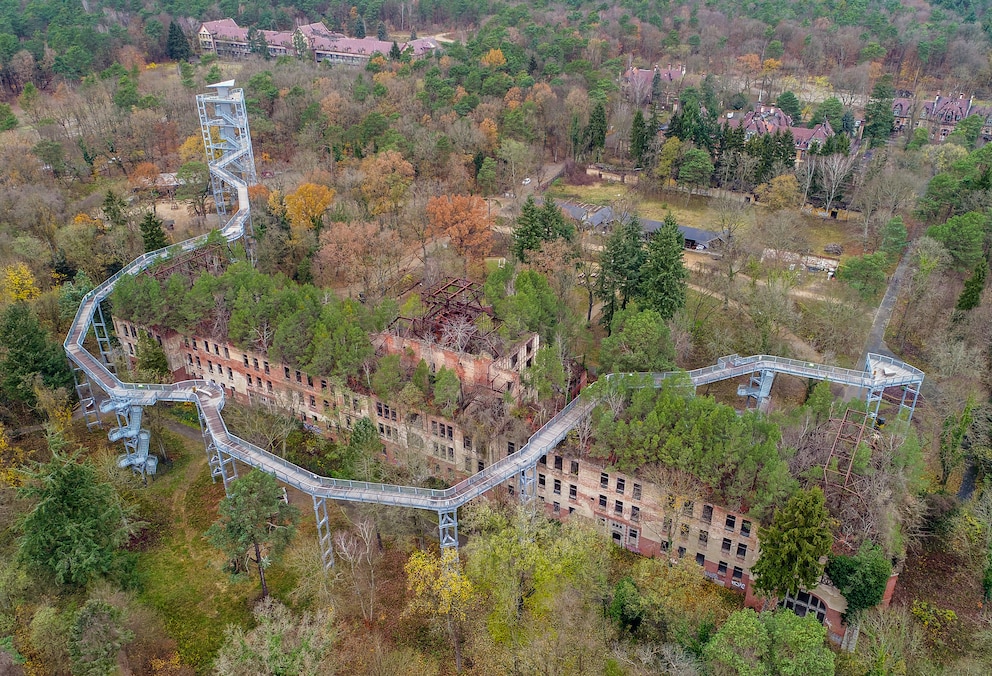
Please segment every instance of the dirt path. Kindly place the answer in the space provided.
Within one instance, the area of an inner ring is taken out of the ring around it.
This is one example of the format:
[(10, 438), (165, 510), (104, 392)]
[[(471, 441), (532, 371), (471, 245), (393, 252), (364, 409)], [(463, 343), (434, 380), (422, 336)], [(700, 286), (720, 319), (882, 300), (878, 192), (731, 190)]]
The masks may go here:
[[(177, 484), (170, 497), (171, 501), (171, 510), (174, 515), (174, 522), (182, 528), (187, 540), (194, 537), (201, 537), (202, 533), (194, 533), (190, 524), (186, 508), (186, 499), (189, 489), (194, 483), (197, 477), (202, 472), (207, 461), (205, 452), (199, 453), (190, 447), (191, 457), (183, 471), (183, 477)], [(202, 435), (197, 431), (176, 421), (164, 417), (160, 420), (160, 424), (171, 432), (175, 433), (192, 442), (194, 447), (198, 443), (202, 445)]]

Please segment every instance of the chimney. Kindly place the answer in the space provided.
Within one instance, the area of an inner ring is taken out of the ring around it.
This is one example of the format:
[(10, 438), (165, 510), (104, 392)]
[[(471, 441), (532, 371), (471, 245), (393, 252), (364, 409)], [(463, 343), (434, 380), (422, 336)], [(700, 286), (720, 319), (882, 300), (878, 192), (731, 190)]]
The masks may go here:
[(670, 62), (667, 67), (668, 70), (671, 71), (672, 66)]

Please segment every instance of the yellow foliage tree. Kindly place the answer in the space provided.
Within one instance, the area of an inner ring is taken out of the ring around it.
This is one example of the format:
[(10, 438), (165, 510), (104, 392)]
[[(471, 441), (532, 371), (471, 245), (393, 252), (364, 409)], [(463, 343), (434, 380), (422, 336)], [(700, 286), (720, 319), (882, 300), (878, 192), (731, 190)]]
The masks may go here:
[(522, 90), (518, 87), (514, 86), (508, 90), (504, 97), (504, 103), (507, 108), (511, 110), (515, 109), (520, 106), (522, 99)]
[(684, 559), (673, 565), (663, 559), (642, 559), (635, 564), (632, 577), (640, 593), (641, 605), (645, 613), (645, 619), (650, 625), (671, 627), (676, 632), (682, 630), (691, 635), (701, 626), (708, 624), (719, 626), (736, 608), (738, 601), (733, 594), (722, 587), (715, 585), (704, 576), (701, 568)]
[(73, 224), (84, 227), (93, 227), (102, 231), (105, 230), (106, 226), (103, 220), (94, 218), (84, 213), (78, 213), (73, 219)]
[(178, 150), (181, 164), (196, 161), (203, 161), (205, 157), (204, 152), (203, 140), (201, 135), (195, 134), (188, 137), (180, 146)]
[(760, 200), (769, 210), (774, 211), (798, 206), (800, 201), (800, 194), (798, 182), (794, 174), (790, 173), (774, 177), (768, 182), (757, 187), (756, 191)]
[(32, 273), (26, 264), (21, 261), (7, 266), (3, 270), (2, 281), (2, 297), (5, 302), (12, 302), (32, 300), (40, 295), (40, 291)]
[(280, 190), (276, 189), (271, 191), (267, 198), (268, 208), (273, 215), (280, 217), (284, 216), (286, 212), (282, 194)]
[(40, 374), (35, 374), (32, 386), (37, 401), (35, 408), (44, 414), (47, 421), (46, 429), (51, 433), (53, 432), (63, 434), (69, 429), (72, 421), (72, 409), (68, 391), (64, 387), (52, 388), (46, 386)]
[(482, 65), (491, 68), (498, 68), (506, 65), (507, 61), (501, 49), (495, 48), (490, 50), (482, 57), (481, 61)]
[(408, 578), (407, 588), (413, 595), (405, 612), (426, 618), (445, 630), (454, 650), (456, 662), (456, 671), (461, 671), (461, 623), (465, 621), (473, 598), (473, 586), (464, 573), (456, 550), (448, 547), (439, 556), (431, 552), (414, 551), (404, 567)]
[(363, 159), (360, 166), (364, 176), (360, 189), (370, 215), (378, 215), (397, 211), (402, 203), (412, 182), (414, 175), (414, 167), (397, 151), (389, 150)]
[(322, 185), (307, 182), (301, 185), (292, 193), (287, 194), (283, 200), (287, 217), (296, 238), (303, 232), (312, 229), (318, 234), (323, 224), (323, 216), (333, 201), (335, 194), (334, 190)]
[(11, 445), (7, 437), (4, 426), (0, 422), (0, 482), (6, 485), (15, 487), (21, 485), (21, 476), (19, 471), (28, 459), (29, 453), (18, 447)]

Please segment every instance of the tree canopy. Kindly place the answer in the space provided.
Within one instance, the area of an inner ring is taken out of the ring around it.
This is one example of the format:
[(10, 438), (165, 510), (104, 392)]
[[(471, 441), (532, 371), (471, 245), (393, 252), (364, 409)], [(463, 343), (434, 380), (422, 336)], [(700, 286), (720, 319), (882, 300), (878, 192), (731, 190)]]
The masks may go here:
[[(717, 402), (710, 397), (698, 396), (677, 378), (671, 378), (659, 388), (641, 387), (625, 391), (629, 402), (620, 416), (614, 416), (613, 409), (601, 403), (595, 414), (594, 444), (590, 452), (594, 457), (610, 458), (622, 472), (636, 472), (652, 463), (678, 468), (690, 473), (712, 492), (713, 500), (745, 510), (749, 508), (759, 512), (780, 501), (792, 492), (796, 483), (789, 474), (785, 459), (778, 450), (779, 428), (758, 413), (748, 412), (740, 415), (731, 407)], [(589, 396), (599, 396), (602, 390), (593, 390)]]
[(574, 239), (575, 229), (552, 199), (547, 198), (542, 207), (538, 207), (531, 194), (524, 203), (513, 234), (512, 250), (515, 257), (522, 262), (526, 262), (528, 252), (537, 252), (544, 242), (562, 238), (570, 242)]
[(758, 560), (752, 568), (755, 589), (765, 594), (776, 596), (795, 595), (800, 589), (811, 589), (817, 585), (824, 569), (821, 559), (827, 554), (833, 540), (829, 525), (829, 515), (826, 508), (824, 494), (819, 487), (796, 492), (782, 507), (776, 509), (771, 525), (760, 530), (761, 552)]
[(21, 523), (20, 556), (29, 565), (52, 577), (57, 584), (84, 588), (91, 580), (114, 573), (121, 561), (119, 548), (126, 542), (137, 524), (131, 521), (131, 511), (123, 506), (112, 485), (99, 480), (93, 464), (88, 460), (82, 461), (77, 454), (63, 454), (64, 442), (57, 436), (50, 440), (53, 456), (49, 462), (36, 466), (18, 492), (34, 504)]
[(246, 475), (233, 481), (228, 494), (220, 503), (218, 519), (206, 533), (213, 544), (224, 551), (239, 568), (243, 562), (253, 558), (257, 568), (263, 597), (269, 594), (264, 572), (271, 559), (279, 555), (292, 539), (299, 514), (297, 509), (283, 500), (282, 489), (272, 475), (253, 469)]
[(167, 327), (182, 333), (199, 333), (222, 339), (229, 338), (235, 345), (267, 354), (273, 359), (294, 366), (314, 375), (356, 375), (361, 364), (374, 354), (367, 332), (377, 328), (376, 314), (358, 302), (338, 299), (310, 285), (299, 285), (280, 275), (263, 275), (246, 263), (234, 263), (218, 276), (204, 274), (191, 281), (182, 275), (174, 275), (161, 282), (148, 275), (122, 277), (112, 296), (115, 315), (147, 327)]
[(832, 676), (834, 672), (834, 655), (826, 644), (826, 627), (811, 614), (801, 618), (789, 610), (758, 613), (748, 608), (733, 613), (706, 646), (705, 655), (713, 673), (719, 676), (734, 676), (740, 674), (776, 676)]
[(609, 336), (602, 340), (600, 358), (601, 371), (605, 373), (623, 372), (661, 372), (671, 370), (675, 364), (675, 355), (669, 330), (663, 318), (657, 311), (649, 309), (642, 310), (630, 305), (626, 310), (621, 310), (614, 315)]
[(637, 296), (639, 304), (648, 309), (654, 310), (665, 320), (671, 319), (685, 304), (688, 273), (683, 261), (684, 239), (673, 216), (670, 212), (666, 217), (661, 228), (649, 237), (643, 265), (641, 269)]

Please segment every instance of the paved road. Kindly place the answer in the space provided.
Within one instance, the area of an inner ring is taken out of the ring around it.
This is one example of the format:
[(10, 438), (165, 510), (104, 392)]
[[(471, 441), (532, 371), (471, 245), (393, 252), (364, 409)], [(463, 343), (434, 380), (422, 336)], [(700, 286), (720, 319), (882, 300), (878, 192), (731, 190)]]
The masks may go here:
[(867, 339), (861, 358), (861, 363), (864, 363), (868, 353), (883, 354), (895, 357), (884, 342), (884, 335), (896, 303), (901, 286), (908, 273), (910, 265), (910, 256), (907, 251), (900, 262), (890, 280), (884, 296), (875, 314), (872, 326)]
[[(909, 271), (910, 254), (906, 252), (898, 265), (889, 282), (881, 302), (874, 315), (873, 322), (858, 364), (863, 366), (869, 353), (880, 354), (888, 356), (895, 356), (884, 342), (884, 336), (898, 297), (901, 286)], [(863, 394), (861, 388), (845, 387), (843, 395), (845, 399), (861, 398)]]

